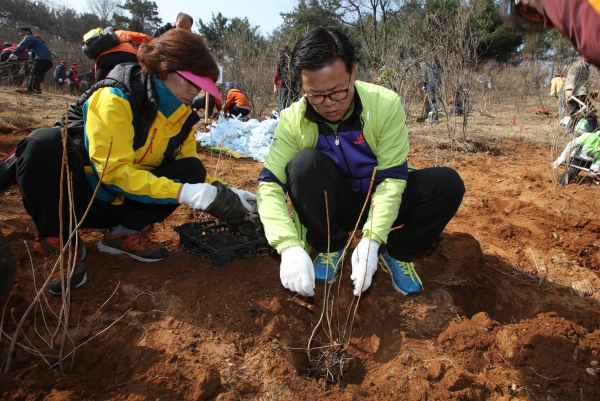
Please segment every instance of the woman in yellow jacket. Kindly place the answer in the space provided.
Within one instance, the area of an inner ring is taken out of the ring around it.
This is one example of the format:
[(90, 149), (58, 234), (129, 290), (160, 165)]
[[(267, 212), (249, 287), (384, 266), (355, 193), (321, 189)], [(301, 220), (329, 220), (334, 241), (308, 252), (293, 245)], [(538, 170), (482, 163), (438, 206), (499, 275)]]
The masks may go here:
[[(80, 221), (93, 196), (95, 188), (99, 188), (81, 228), (111, 228), (98, 245), (99, 251), (115, 254), (125, 254), (137, 260), (148, 262), (160, 261), (168, 256), (167, 250), (149, 239), (148, 233), (152, 224), (163, 221), (182, 203), (204, 211), (234, 224), (241, 222), (251, 207), (248, 202), (257, 198), (248, 192), (226, 188), (208, 175), (197, 154), (193, 126), (200, 119), (189, 106), (201, 87), (216, 97), (221, 97), (214, 83), (220, 72), (201, 36), (176, 28), (140, 48), (139, 64), (119, 64), (106, 79), (96, 84), (68, 109), (68, 113), (54, 127), (38, 129), (19, 142), (16, 151), (18, 169), (17, 180), (22, 193), (24, 206), (35, 222), (39, 236), (34, 249), (44, 256), (42, 272), (51, 293), (59, 294), (67, 288), (77, 288), (86, 282), (87, 276), (81, 260), (85, 257), (85, 249), (75, 235), (72, 243), (74, 264), (68, 266), (65, 256), (63, 264), (54, 269), (62, 244), (58, 238), (62, 231), (64, 244), (69, 236), (70, 216)], [(67, 156), (72, 185), (72, 213), (69, 212), (69, 197), (66, 191), (61, 194), (60, 178), (63, 153), (61, 127), (67, 132)], [(62, 226), (57, 212), (62, 207)]]

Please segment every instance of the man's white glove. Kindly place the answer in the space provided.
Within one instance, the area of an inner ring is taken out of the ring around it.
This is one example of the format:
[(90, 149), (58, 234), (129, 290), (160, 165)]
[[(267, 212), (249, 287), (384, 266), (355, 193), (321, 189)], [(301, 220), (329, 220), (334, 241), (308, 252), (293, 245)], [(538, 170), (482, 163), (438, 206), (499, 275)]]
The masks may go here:
[(233, 192), (238, 195), (240, 199), (242, 204), (248, 211), (253, 212), (256, 210), (256, 206), (257, 196), (248, 191), (242, 190), (235, 188), (230, 188), (232, 192)]
[(59, 78), (59, 83), (63, 83), (64, 80), (61, 78)]
[(190, 206), (191, 208), (203, 210), (207, 208), (214, 200), (217, 195), (217, 188), (214, 186), (206, 183), (192, 184), (186, 184), (188, 183), (182, 185), (178, 201), (180, 203), (184, 203)]
[(8, 59), (8, 61), (13, 61), (18, 60), (18, 56), (14, 54), (11, 54)]
[(560, 156), (553, 162), (552, 167), (554, 169), (556, 169), (557, 168), (565, 162), (567, 160), (562, 156)]
[(369, 288), (372, 281), (372, 277), (377, 270), (378, 260), (378, 250), (380, 245), (375, 241), (368, 238), (363, 238), (353, 252), (351, 260), (352, 262), (352, 274), (350, 278), (354, 281), (354, 295), (358, 296)]
[(306, 251), (301, 246), (293, 246), (283, 250), (281, 253), (280, 278), (283, 286), (291, 291), (296, 292), (303, 296), (314, 296), (315, 276), (313, 263)]

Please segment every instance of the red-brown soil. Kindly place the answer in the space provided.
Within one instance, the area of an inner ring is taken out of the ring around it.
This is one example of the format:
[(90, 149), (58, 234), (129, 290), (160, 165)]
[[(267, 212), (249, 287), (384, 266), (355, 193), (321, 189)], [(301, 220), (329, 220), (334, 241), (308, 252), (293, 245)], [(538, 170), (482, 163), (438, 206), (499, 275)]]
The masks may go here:
[[(468, 189), (461, 208), (432, 249), (416, 256), (415, 264), (425, 287), (421, 295), (408, 298), (393, 290), (386, 273), (378, 270), (373, 284), (360, 301), (352, 327), (346, 321), (353, 299), (348, 260), (333, 292), (331, 331), (318, 330), (311, 346), (318, 347), (337, 341), (348, 346), (349, 368), (335, 385), (307, 376), (307, 343), (323, 309), (323, 287), (317, 287), (315, 298), (302, 300), (314, 305), (315, 314), (280, 285), (277, 255), (237, 260), (218, 271), (181, 247), (174, 226), (200, 218), (183, 205), (151, 234), (153, 238), (171, 251), (167, 260), (147, 265), (128, 258), (98, 253), (96, 246), (103, 232), (85, 229), (82, 234), (89, 253), (85, 261), (89, 282), (71, 294), (70, 332), (75, 346), (89, 341), (63, 362), (64, 374), (49, 369), (45, 361), (22, 348), (35, 346), (52, 365), (58, 360), (60, 337), (50, 349), (33, 330), (48, 338), (39, 308), (28, 318), (8, 372), (0, 375), (0, 398), (19, 400), (119, 399), (124, 400), (282, 400), (311, 399), (346, 400), (444, 400), (448, 399), (537, 400), (600, 400), (600, 336), (599, 281), (600, 255), (599, 188), (587, 180), (560, 189), (552, 182), (550, 147), (556, 121), (545, 116), (519, 115), (520, 128), (512, 129), (512, 113), (497, 111), (496, 117), (472, 117), (472, 134), (489, 151), (465, 152), (460, 146), (446, 147), (443, 127), (432, 128), (411, 124), (411, 164), (421, 167), (444, 165), (457, 169)], [(34, 281), (40, 287), (41, 273), (32, 267), (28, 252), (36, 236), (35, 226), (23, 207), (17, 186), (0, 197), (0, 226), (19, 263), (13, 294), (4, 306), (4, 332), (13, 337), (16, 324), (35, 296)], [(17, 99), (10, 91), (0, 90), (0, 157), (7, 153), (33, 126), (51, 125), (70, 98), (47, 95)], [(201, 160), (235, 186), (254, 191), (262, 164), (248, 159), (237, 160), (200, 150)], [(46, 294), (41, 300), (51, 332), (57, 324), (46, 303), (58, 315), (63, 299)], [(594, 294), (579, 297), (571, 284), (588, 280)], [(2, 369), (6, 367), (9, 341), (2, 335), (0, 350)], [(32, 253), (33, 264), (38, 267), (42, 258)], [(67, 339), (64, 356), (74, 348)]]

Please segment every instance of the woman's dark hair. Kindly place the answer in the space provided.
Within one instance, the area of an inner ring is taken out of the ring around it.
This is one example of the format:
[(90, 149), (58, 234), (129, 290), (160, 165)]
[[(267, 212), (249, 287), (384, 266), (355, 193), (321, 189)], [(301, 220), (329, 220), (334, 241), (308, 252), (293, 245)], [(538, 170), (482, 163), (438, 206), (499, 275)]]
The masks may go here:
[(151, 42), (142, 44), (138, 54), (138, 59), (144, 73), (147, 74), (154, 74), (162, 80), (166, 78), (169, 73), (179, 71), (187, 71), (199, 76), (211, 77), (215, 82), (219, 76), (219, 70), (217, 65), (213, 59), (202, 37), (183, 29), (171, 29), (164, 34), (152, 40)]
[(311, 30), (302, 36), (295, 45), (292, 55), (291, 66), (295, 74), (299, 75), (303, 71), (316, 71), (331, 65), (335, 60), (340, 59), (344, 62), (347, 72), (350, 73), (357, 62), (354, 46), (346, 36), (337, 30), (330, 28), (319, 27)]

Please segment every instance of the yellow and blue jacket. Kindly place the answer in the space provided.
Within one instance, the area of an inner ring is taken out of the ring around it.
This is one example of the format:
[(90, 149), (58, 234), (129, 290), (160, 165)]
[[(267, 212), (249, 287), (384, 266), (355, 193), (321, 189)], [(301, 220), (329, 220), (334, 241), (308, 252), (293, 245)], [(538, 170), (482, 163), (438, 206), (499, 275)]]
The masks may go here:
[[(162, 204), (178, 204), (177, 196), (182, 184), (168, 178), (156, 176), (151, 172), (162, 164), (189, 157), (198, 157), (195, 138), (193, 134), (193, 126), (199, 119), (189, 106), (183, 103), (173, 95), (160, 79), (144, 76), (138, 64), (123, 64), (116, 67), (105, 80), (85, 94), (68, 109), (68, 133), (73, 139), (83, 157), (89, 160), (85, 175), (94, 189), (102, 176), (102, 183), (97, 195), (97, 199), (119, 205), (126, 198), (145, 203)], [(67, 120), (64, 116), (57, 126), (64, 125)], [(206, 182), (215, 180), (207, 175)]]

